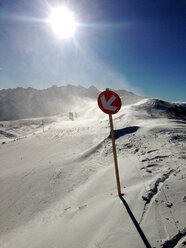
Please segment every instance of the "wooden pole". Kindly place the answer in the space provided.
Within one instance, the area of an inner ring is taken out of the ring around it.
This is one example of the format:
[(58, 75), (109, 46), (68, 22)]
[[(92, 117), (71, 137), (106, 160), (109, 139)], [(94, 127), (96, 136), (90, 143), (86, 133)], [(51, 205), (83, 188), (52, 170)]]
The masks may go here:
[(117, 155), (115, 141), (114, 133), (113, 124), (112, 115), (109, 115), (110, 126), (111, 132), (112, 142), (113, 150), (114, 162), (115, 168), (116, 178), (118, 193), (119, 196), (121, 196), (121, 189), (120, 184), (119, 171), (118, 166)]
[[(115, 169), (116, 179), (117, 185), (118, 195), (120, 196), (122, 195), (121, 192), (120, 182), (119, 173), (118, 165), (117, 156), (115, 141), (114, 132), (113, 122), (112, 115), (109, 114), (109, 119), (111, 132), (112, 142), (113, 151), (114, 161)], [(107, 91), (110, 91), (108, 90), (110, 89), (106, 88)]]
[(44, 131), (44, 120), (42, 120), (42, 121), (43, 133)]

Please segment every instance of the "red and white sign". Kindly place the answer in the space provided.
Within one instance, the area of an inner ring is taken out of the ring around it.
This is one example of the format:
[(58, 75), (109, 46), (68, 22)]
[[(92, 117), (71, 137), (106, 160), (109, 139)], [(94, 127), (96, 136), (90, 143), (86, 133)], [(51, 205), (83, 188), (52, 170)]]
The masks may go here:
[(104, 113), (109, 114), (111, 115), (116, 113), (120, 110), (121, 106), (121, 100), (119, 96), (119, 95), (112, 91), (108, 90), (103, 92), (98, 96), (98, 105), (99, 107)]

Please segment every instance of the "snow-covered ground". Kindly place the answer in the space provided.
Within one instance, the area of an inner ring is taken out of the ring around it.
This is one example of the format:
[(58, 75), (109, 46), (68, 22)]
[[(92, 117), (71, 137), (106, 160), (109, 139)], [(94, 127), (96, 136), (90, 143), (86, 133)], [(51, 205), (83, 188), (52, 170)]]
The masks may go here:
[[(80, 112), (76, 108), (77, 116), (74, 121), (69, 120), (68, 113), (44, 119), (46, 132), (42, 133), (41, 118), (12, 121), (0, 122), (0, 200), (0, 248), (122, 248), (141, 248), (145, 246), (128, 214), (124, 205), (117, 195), (117, 191), (113, 161), (111, 140), (108, 135), (110, 131), (108, 117), (99, 110), (95, 101), (82, 105)], [(169, 248), (173, 247), (182, 248), (186, 246), (186, 168), (185, 164), (186, 154), (185, 144), (186, 136), (185, 121), (180, 119), (174, 119), (161, 108), (157, 107), (157, 102), (152, 99), (145, 99), (138, 103), (121, 108), (119, 113), (113, 116), (114, 122), (120, 176), (122, 192), (126, 201), (152, 247), (160, 247)]]

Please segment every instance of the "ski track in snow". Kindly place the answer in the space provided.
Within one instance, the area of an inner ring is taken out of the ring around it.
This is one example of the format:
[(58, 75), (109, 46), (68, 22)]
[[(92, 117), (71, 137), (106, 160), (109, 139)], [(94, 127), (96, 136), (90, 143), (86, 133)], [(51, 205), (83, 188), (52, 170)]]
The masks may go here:
[(142, 198), (145, 202), (144, 208), (142, 214), (141, 218), (139, 222), (139, 224), (141, 224), (143, 220), (149, 206), (149, 205), (153, 199), (156, 194), (158, 194), (160, 190), (160, 184), (165, 182), (170, 176), (174, 171), (175, 170), (172, 170), (168, 171), (169, 172), (163, 174), (161, 178), (160, 176), (155, 182), (153, 187), (148, 191), (146, 196), (142, 196)]

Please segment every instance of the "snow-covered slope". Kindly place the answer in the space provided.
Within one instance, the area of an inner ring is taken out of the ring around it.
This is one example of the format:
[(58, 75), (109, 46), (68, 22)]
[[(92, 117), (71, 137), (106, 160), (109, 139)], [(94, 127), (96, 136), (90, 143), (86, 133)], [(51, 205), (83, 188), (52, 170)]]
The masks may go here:
[[(112, 153), (108, 116), (104, 114), (98, 109), (96, 101), (92, 99), (77, 109), (77, 118), (73, 121), (69, 120), (67, 112), (62, 115), (45, 118), (45, 133), (42, 132), (41, 119), (32, 119), (1, 122), (0, 167), (1, 171), (0, 178), (0, 248), (15, 248), (52, 248), (111, 248), (132, 247), (140, 248), (145, 247), (122, 202), (117, 195)], [(114, 121), (118, 159), (122, 191), (125, 199), (152, 247), (161, 248), (159, 247), (169, 248), (173, 247), (182, 248), (186, 245), (186, 217), (185, 212), (186, 200), (185, 187), (186, 183), (185, 150), (186, 131), (185, 126), (185, 109), (171, 111), (167, 109), (174, 109), (174, 105), (153, 99), (145, 99), (137, 103), (123, 107), (118, 114), (114, 115)]]
[[(72, 110), (81, 103), (90, 100), (95, 100), (100, 92), (93, 86), (87, 88), (80, 86), (67, 85), (59, 87), (58, 86), (54, 86), (50, 88), (42, 90), (38, 90), (31, 88), (26, 89), (21, 87), (14, 89), (0, 90), (0, 120), (12, 120), (37, 117), (50, 116), (58, 114), (65, 113)], [(143, 98), (132, 93), (124, 90), (117, 91), (123, 99), (124, 97), (124, 105), (135, 103)]]

